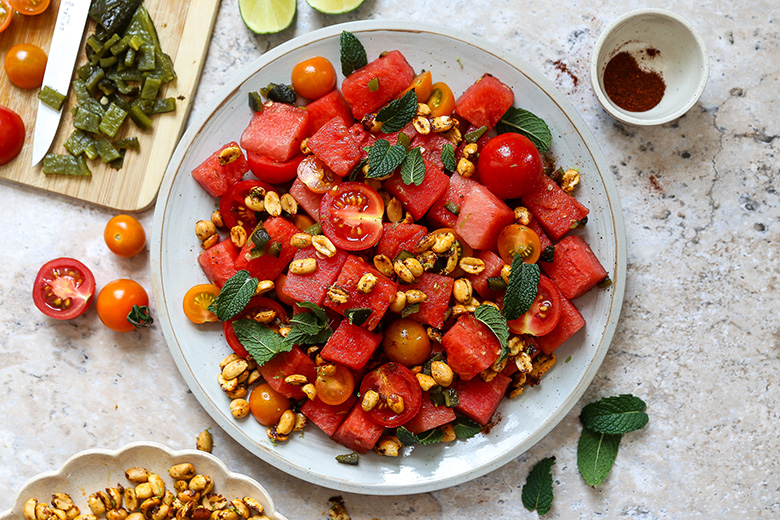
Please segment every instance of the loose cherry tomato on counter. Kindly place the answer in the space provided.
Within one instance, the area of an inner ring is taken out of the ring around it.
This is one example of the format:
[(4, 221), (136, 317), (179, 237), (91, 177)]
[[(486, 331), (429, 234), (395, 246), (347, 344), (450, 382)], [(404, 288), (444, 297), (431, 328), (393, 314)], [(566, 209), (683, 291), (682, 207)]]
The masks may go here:
[(516, 334), (528, 334), (534, 336), (542, 336), (552, 331), (559, 321), (561, 314), (561, 295), (559, 289), (548, 277), (541, 275), (538, 287), (538, 293), (530, 309), (518, 318), (508, 322), (509, 329)]
[(384, 211), (384, 202), (376, 190), (360, 182), (343, 182), (334, 187), (325, 194), (320, 203), (320, 220), (323, 232), (337, 247), (350, 251), (365, 250), (375, 245), (381, 237), (383, 229), (382, 222)]
[(2, 33), (10, 24), (13, 17), (13, 11), (11, 7), (6, 0), (0, 0), (0, 33)]
[(13, 8), (15, 10), (21, 14), (26, 15), (36, 15), (45, 11), (48, 7), (50, 3), (50, 0), (9, 0), (9, 2)]
[(307, 155), (299, 164), (297, 170), (297, 177), (306, 185), (308, 189), (315, 193), (325, 193), (340, 182), (341, 178), (334, 173), (323, 162), (312, 155)]
[(264, 194), (269, 191), (279, 192), (272, 186), (264, 182), (257, 180), (243, 180), (233, 185), (227, 193), (220, 198), (219, 208), (222, 219), (227, 229), (231, 229), (240, 222), (247, 232), (250, 235), (258, 223), (255, 210), (247, 208), (246, 201), (247, 196), (256, 188), (263, 188), (260, 192)]
[[(397, 363), (389, 362), (366, 374), (361, 383), (359, 395), (364, 396), (371, 389), (379, 395), (379, 403), (384, 403), (385, 407), (378, 404), (368, 412), (369, 417), (378, 424), (387, 427), (398, 427), (416, 415), (421, 405), (422, 393), (419, 383), (411, 370)], [(396, 404), (391, 406), (391, 402)]]
[(336, 81), (336, 73), (334, 68), (330, 61), (323, 57), (317, 56), (301, 62), (294, 66), (291, 77), (293, 89), (301, 96), (310, 99), (316, 99), (329, 93), (335, 87)]
[(290, 400), (277, 392), (267, 383), (261, 383), (254, 388), (251, 392), (248, 401), (250, 411), (254, 418), (261, 424), (265, 426), (275, 426), (283, 413), (290, 408)]
[(99, 318), (106, 327), (118, 332), (128, 332), (140, 328), (150, 326), (153, 322), (148, 309), (149, 300), (145, 289), (135, 281), (128, 279), (119, 279), (111, 282), (102, 288), (98, 295), (96, 305)]
[(511, 264), (515, 254), (521, 254), (525, 263), (536, 263), (541, 253), (541, 245), (539, 237), (537, 233), (528, 227), (518, 224), (511, 224), (500, 231), (497, 241), (499, 255), (507, 264)]
[(240, 319), (252, 319), (259, 313), (269, 311), (274, 311), (277, 318), (283, 321), (287, 321), (287, 312), (278, 302), (262, 296), (255, 296), (239, 314), (227, 321), (223, 322), (223, 333), (228, 344), (233, 350), (238, 355), (245, 358), (248, 356), (248, 352), (238, 339), (233, 328), (233, 322)]
[(199, 284), (189, 289), (183, 299), (183, 310), (188, 319), (194, 323), (199, 324), (210, 322), (214, 322), (218, 320), (217, 316), (207, 309), (220, 293), (220, 288), (212, 284)]
[(406, 318), (402, 318), (393, 322), (385, 329), (382, 347), (389, 360), (410, 367), (423, 364), (431, 355), (431, 343), (425, 328), (422, 324), (414, 320)]
[(47, 61), (47, 55), (41, 48), (35, 45), (26, 43), (14, 45), (7, 53), (4, 64), (6, 73), (8, 78), (13, 84), (22, 89), (32, 89), (39, 88), (42, 84)]
[(543, 173), (543, 161), (540, 153), (534, 144), (527, 138), (520, 134), (511, 132), (498, 135), (490, 140), (479, 153), (478, 172), (481, 182), (496, 195), (503, 199), (509, 199), (521, 197), (528, 194), (541, 180)]
[(400, 98), (410, 90), (414, 89), (419, 103), (425, 103), (430, 97), (433, 89), (432, 80), (432, 75), (430, 71), (426, 71), (417, 75), (409, 86), (400, 93), (397, 97)]
[(350, 369), (342, 365), (336, 363), (331, 365), (326, 365), (318, 369), (315, 385), (317, 392), (317, 397), (324, 403), (330, 405), (338, 405), (344, 403), (353, 394), (355, 387), (354, 377)]
[(115, 254), (122, 257), (131, 257), (136, 255), (142, 251), (146, 242), (146, 236), (143, 228), (140, 222), (130, 215), (117, 215), (109, 220), (104, 230), (104, 239), (109, 249)]
[(23, 146), (25, 137), (25, 131), (24, 122), (18, 114), (6, 107), (0, 106), (0, 166), (9, 162), (19, 154)]
[(93, 274), (84, 264), (77, 260), (63, 257), (49, 261), (40, 268), (33, 286), (33, 300), (37, 308), (47, 316), (55, 319), (66, 320), (74, 318), (82, 314), (90, 306), (95, 290), (95, 280)]
[(426, 102), (432, 112), (431, 117), (437, 117), (452, 114), (455, 106), (455, 98), (453, 93), (449, 86), (442, 82), (432, 84), (431, 93)]

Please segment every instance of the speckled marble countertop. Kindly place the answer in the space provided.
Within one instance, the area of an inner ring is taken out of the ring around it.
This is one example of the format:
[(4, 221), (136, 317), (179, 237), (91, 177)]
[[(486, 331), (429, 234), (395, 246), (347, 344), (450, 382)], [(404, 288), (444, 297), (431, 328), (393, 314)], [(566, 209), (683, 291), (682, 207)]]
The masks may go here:
[[(581, 403), (535, 448), (488, 475), (448, 490), (406, 497), (366, 497), (344, 495), (353, 519), (448, 518), (534, 518), (522, 508), (520, 490), (532, 465), (541, 458), (555, 454), (553, 519), (590, 518), (780, 518), (780, 441), (776, 430), (780, 408), (780, 321), (777, 317), (780, 199), (774, 183), (779, 181), (780, 127), (780, 11), (773, 1), (648, 2), (646, 6), (672, 9), (691, 21), (704, 37), (712, 61), (709, 82), (700, 102), (678, 121), (656, 128), (635, 128), (616, 123), (598, 105), (589, 83), (588, 62), (595, 39), (610, 21), (635, 7), (633, 1), (573, 1), (567, 7), (496, 0), (478, 3), (457, 0), (449, 4), (370, 0), (350, 15), (330, 17), (314, 12), (302, 0), (293, 26), (277, 36), (255, 36), (245, 29), (234, 0), (221, 5), (195, 105), (200, 108), (232, 73), (283, 41), (323, 26), (359, 19), (392, 19), (441, 22), (499, 45), (534, 65), (566, 95), (596, 135), (614, 175), (624, 210), (628, 241), (627, 287), (620, 324), (605, 361)], [(193, 447), (197, 433), (209, 427), (215, 436), (214, 452), (233, 470), (253, 475), (272, 493), (280, 511), (290, 518), (323, 519), (333, 491), (299, 481), (260, 461), (224, 434), (199, 406), (176, 369), (158, 327), (138, 333), (114, 334), (101, 325), (93, 309), (73, 322), (48, 320), (33, 307), (29, 291), (39, 266), (55, 256), (76, 256), (92, 268), (100, 286), (117, 277), (135, 278), (151, 292), (148, 251), (130, 260), (109, 255), (102, 240), (102, 228), (114, 212), (1, 182), (3, 241), (0, 255), (0, 510), (7, 509), (25, 481), (39, 472), (56, 469), (75, 452), (94, 447), (117, 448), (133, 440), (155, 440), (177, 449)], [(625, 437), (610, 476), (597, 490), (587, 487), (575, 467), (582, 405), (599, 397), (630, 392), (647, 401), (650, 425)], [(152, 210), (138, 215), (150, 231)]]

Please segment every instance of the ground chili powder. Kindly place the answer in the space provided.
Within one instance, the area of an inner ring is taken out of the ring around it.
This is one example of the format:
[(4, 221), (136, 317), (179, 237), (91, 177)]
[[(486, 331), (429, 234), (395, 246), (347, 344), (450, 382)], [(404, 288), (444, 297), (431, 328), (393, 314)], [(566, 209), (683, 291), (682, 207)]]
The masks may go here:
[[(603, 82), (605, 90), (609, 98), (622, 109), (633, 112), (642, 112), (652, 109), (660, 102), (664, 94), (666, 86), (662, 77), (658, 72), (644, 70), (640, 67), (635, 57), (628, 52), (622, 51), (610, 59), (605, 69)], [(659, 55), (659, 50), (650, 48), (644, 51), (651, 58)]]

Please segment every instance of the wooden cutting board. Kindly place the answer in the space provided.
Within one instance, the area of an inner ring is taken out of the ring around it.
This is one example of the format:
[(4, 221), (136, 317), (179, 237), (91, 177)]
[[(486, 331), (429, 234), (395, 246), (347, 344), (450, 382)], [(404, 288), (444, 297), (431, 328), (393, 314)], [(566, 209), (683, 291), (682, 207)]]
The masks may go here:
[[(145, 5), (155, 23), (163, 51), (171, 56), (178, 77), (162, 91), (162, 97), (177, 97), (176, 112), (152, 116), (153, 126), (148, 132), (141, 131), (128, 118), (116, 138), (135, 135), (140, 140), (140, 150), (128, 150), (122, 170), (113, 170), (97, 159), (88, 163), (92, 173), (92, 178), (78, 178), (43, 174), (40, 164), (31, 168), (32, 143), (35, 120), (38, 103), (37, 96), (38, 90), (21, 90), (11, 83), (0, 65), (0, 104), (17, 112), (23, 119), (26, 130), (25, 143), (21, 153), (14, 160), (0, 167), (0, 178), (122, 211), (139, 211), (149, 207), (154, 201), (167, 165), (185, 125), (199, 78), (220, 0), (145, 0)], [(19, 43), (34, 43), (48, 54), (60, 0), (51, 0), (50, 8), (38, 16), (15, 15), (10, 27), (0, 35), (0, 56), (4, 59), (9, 49)], [(71, 88), (57, 135), (49, 151), (55, 153), (67, 153), (62, 145), (73, 129), (70, 110), (76, 100)], [(94, 33), (95, 23), (90, 19), (83, 39), (77, 67), (86, 61), (83, 45), (87, 35)]]

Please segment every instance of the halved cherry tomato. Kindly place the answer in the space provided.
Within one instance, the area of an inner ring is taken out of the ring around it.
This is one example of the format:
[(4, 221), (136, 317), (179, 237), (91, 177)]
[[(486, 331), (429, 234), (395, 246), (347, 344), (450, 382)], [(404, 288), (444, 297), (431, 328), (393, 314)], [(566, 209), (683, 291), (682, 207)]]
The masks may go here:
[(334, 68), (330, 61), (323, 57), (318, 56), (306, 60), (295, 65), (293, 69), (291, 78), (293, 89), (300, 95), (309, 99), (316, 99), (329, 93), (335, 87), (336, 81), (336, 73)]
[(414, 89), (419, 103), (425, 103), (431, 95), (433, 87), (432, 86), (432, 75), (430, 71), (426, 71), (417, 75), (409, 86), (398, 95), (398, 99), (402, 97), (410, 90)]
[(261, 424), (265, 426), (274, 426), (284, 412), (290, 408), (290, 404), (289, 399), (276, 391), (267, 383), (261, 383), (254, 388), (251, 393), (248, 400), (250, 411), (254, 418)]
[(36, 277), (33, 288), (33, 300), (37, 308), (47, 316), (55, 319), (64, 320), (75, 318), (83, 313), (90, 306), (95, 290), (95, 280), (93, 274), (84, 264), (77, 260), (63, 257), (52, 260), (44, 264), (40, 269)]
[(111, 282), (102, 288), (98, 295), (96, 304), (98, 316), (104, 325), (117, 332), (129, 332), (150, 325), (152, 321), (148, 313), (149, 300), (145, 289), (135, 281), (128, 279), (119, 279)]
[(260, 312), (271, 310), (275, 312), (278, 319), (285, 322), (287, 321), (287, 312), (278, 302), (262, 296), (256, 296), (252, 298), (243, 311), (236, 316), (227, 321), (223, 322), (223, 332), (228, 344), (236, 354), (244, 358), (248, 357), (248, 352), (238, 339), (233, 328), (233, 322), (240, 319), (251, 319)]
[(442, 82), (437, 82), (432, 85), (431, 93), (426, 102), (426, 103), (430, 108), (432, 113), (431, 116), (436, 117), (452, 114), (455, 106), (455, 97), (448, 85)]
[(36, 15), (45, 11), (48, 7), (50, 3), (50, 0), (9, 0), (9, 2), (14, 9), (21, 14), (26, 15)]
[(482, 183), (496, 195), (503, 199), (508, 199), (522, 197), (530, 193), (540, 182), (543, 174), (543, 161), (540, 153), (534, 144), (526, 137), (517, 133), (509, 132), (491, 138), (484, 147), (480, 149), (478, 165), (478, 172)]
[(307, 155), (299, 164), (297, 170), (297, 176), (313, 193), (325, 193), (334, 186), (341, 182), (341, 178), (338, 176), (320, 160), (312, 155)]
[(19, 154), (23, 146), (25, 137), (25, 129), (23, 120), (17, 113), (5, 107), (0, 106), (0, 166), (9, 162)]
[(0, 0), (0, 33), (2, 33), (10, 24), (13, 17), (13, 11), (11, 7), (6, 0)]
[(35, 45), (27, 43), (22, 43), (14, 46), (10, 49), (6, 55), (4, 63), (6, 73), (8, 78), (13, 84), (22, 89), (32, 89), (39, 88), (43, 81), (43, 77), (47, 61), (47, 55), (41, 48)]
[(382, 220), (384, 212), (384, 202), (376, 190), (360, 182), (344, 182), (334, 187), (325, 194), (320, 204), (320, 220), (323, 232), (337, 247), (350, 251), (365, 250), (375, 245), (379, 240), (383, 232)]
[(207, 309), (220, 293), (220, 288), (213, 284), (199, 284), (189, 289), (183, 299), (183, 310), (188, 319), (194, 323), (199, 324), (210, 322), (214, 322), (218, 320), (217, 316)]
[[(368, 373), (362, 380), (360, 388), (360, 394), (365, 395), (367, 391), (372, 390), (379, 394), (379, 403), (384, 403), (386, 406), (376, 405), (368, 413), (369, 417), (378, 424), (387, 427), (396, 427), (403, 424), (416, 415), (420, 408), (422, 396), (420, 385), (411, 370), (398, 363), (389, 362)], [(387, 405), (388, 399), (396, 401), (399, 397), (403, 401), (402, 410), (399, 414)]]
[(226, 228), (231, 229), (240, 222), (249, 235), (254, 229), (257, 224), (258, 220), (255, 212), (247, 208), (245, 202), (246, 197), (255, 188), (263, 188), (266, 192), (269, 191), (279, 192), (272, 186), (264, 182), (257, 180), (243, 180), (233, 185), (230, 189), (220, 200), (219, 206), (221, 215)]
[(330, 405), (339, 405), (346, 401), (353, 394), (355, 387), (354, 377), (350, 369), (338, 363), (334, 363), (335, 371), (332, 373), (325, 373), (329, 371), (323, 368), (318, 370), (315, 386), (317, 391), (317, 397), (324, 403)]
[(497, 242), (499, 254), (506, 264), (511, 264), (515, 254), (520, 254), (525, 263), (536, 263), (541, 253), (541, 245), (539, 237), (537, 233), (528, 227), (518, 224), (511, 224), (502, 229), (498, 236)]
[(509, 329), (516, 334), (528, 334), (534, 336), (542, 336), (551, 332), (557, 324), (561, 315), (561, 295), (559, 290), (552, 280), (541, 274), (539, 283), (537, 296), (529, 310), (518, 318), (508, 322)]
[(117, 215), (109, 220), (104, 231), (104, 239), (109, 249), (114, 253), (122, 257), (131, 257), (136, 255), (142, 251), (146, 242), (146, 236), (143, 228), (140, 222), (135, 218), (129, 215)]

